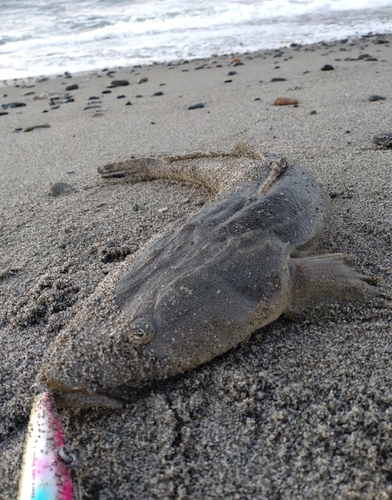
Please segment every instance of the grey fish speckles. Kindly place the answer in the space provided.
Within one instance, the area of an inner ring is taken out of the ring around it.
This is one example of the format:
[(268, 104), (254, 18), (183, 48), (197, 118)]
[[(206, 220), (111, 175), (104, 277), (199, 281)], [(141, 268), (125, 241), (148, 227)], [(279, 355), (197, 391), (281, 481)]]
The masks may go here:
[(216, 193), (216, 199), (176, 227), (155, 239), (148, 247), (129, 257), (105, 279), (82, 305), (78, 314), (51, 345), (39, 377), (40, 382), (59, 392), (58, 403), (64, 406), (100, 405), (117, 407), (120, 399), (129, 397), (134, 390), (157, 380), (178, 374), (208, 361), (247, 340), (254, 331), (272, 322), (282, 315), (293, 317), (303, 315), (321, 305), (337, 301), (361, 299), (373, 290), (366, 278), (351, 267), (348, 256), (341, 254), (310, 256), (313, 246), (324, 229), (327, 219), (327, 208), (319, 186), (302, 168), (284, 159), (266, 158), (246, 142), (240, 140), (231, 150), (178, 155), (164, 158), (135, 158), (122, 163), (107, 165), (98, 169), (102, 176), (130, 175), (136, 180), (169, 179), (188, 181), (206, 186)]

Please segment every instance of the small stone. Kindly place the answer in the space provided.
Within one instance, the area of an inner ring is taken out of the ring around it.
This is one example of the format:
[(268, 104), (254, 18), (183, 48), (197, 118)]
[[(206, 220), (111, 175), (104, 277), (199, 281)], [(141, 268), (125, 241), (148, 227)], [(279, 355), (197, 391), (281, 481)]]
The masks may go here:
[(42, 125), (37, 125), (28, 127), (24, 129), (24, 132), (29, 132), (37, 128), (48, 128), (51, 126), (48, 124), (40, 124)]
[(385, 97), (380, 95), (372, 94), (374, 95), (370, 95), (368, 98), (369, 101), (375, 101), (384, 100), (387, 98)]
[(253, 100), (258, 101), (262, 100), (258, 97), (257, 97)]
[(275, 77), (271, 79), (271, 82), (275, 82), (286, 81), (286, 79), (281, 77)]
[(15, 133), (19, 132), (23, 129), (20, 127), (16, 128), (12, 131)]
[(73, 189), (71, 185), (67, 183), (63, 182), (56, 182), (49, 187), (49, 194), (52, 196), (56, 197), (67, 192), (68, 192)]
[(242, 65), (244, 65), (244, 63), (240, 61), (238, 61), (232, 64), (235, 68), (236, 67)]
[(293, 105), (297, 105), (298, 103), (298, 101), (296, 99), (283, 97), (279, 97), (274, 100), (274, 104), (280, 106)]
[(129, 101), (127, 101), (126, 105), (128, 106), (133, 104)]
[(228, 74), (228, 76), (232, 76), (237, 74), (237, 72), (235, 71), (229, 71)]
[(312, 110), (310, 113), (311, 115), (315, 115), (316, 114), (316, 110)]
[(92, 104), (83, 108), (83, 112), (85, 110), (93, 109), (97, 109), (101, 108), (101, 105), (99, 104)]
[(143, 77), (139, 79), (138, 84), (140, 84), (144, 83), (148, 81), (148, 78), (147, 77)]
[(196, 103), (194, 103), (188, 106), (187, 109), (190, 110), (201, 108), (204, 108), (204, 104), (200, 102)]
[(199, 70), (204, 69), (204, 66), (199, 66), (194, 68), (196, 69), (194, 70)]
[(109, 94), (112, 92), (109, 90), (104, 90), (103, 89), (102, 94)]
[(115, 80), (111, 82), (112, 87), (125, 86), (129, 85), (129, 82), (127, 80)]
[(101, 98), (94, 96), (92, 96), (87, 99), (89, 100), (98, 100)]
[(23, 96), (28, 96), (33, 95), (36, 93), (33, 91), (27, 91), (29, 92), (25, 92), (24, 91)]
[(49, 108), (52, 110), (59, 109), (60, 105), (58, 104), (56, 105), (54, 105)]
[(159, 92), (155, 92), (152, 96), (161, 96), (165, 94), (161, 91), (157, 91)]
[(127, 97), (124, 95), (121, 95), (117, 96), (117, 99), (121, 99)]
[(13, 108), (22, 107), (26, 106), (26, 104), (21, 102), (10, 102), (12, 103), (2, 104), (2, 109), (4, 110), (9, 108)]
[(232, 79), (227, 79), (229, 80), (225, 80), (224, 83), (231, 83), (232, 81)]
[(35, 95), (33, 98), (33, 101), (42, 100), (43, 100), (47, 97), (43, 97), (41, 96)]
[(8, 112), (6, 111), (0, 111), (0, 116), (3, 115), (8, 115)]
[(331, 65), (327, 64), (321, 67), (322, 72), (323, 71), (329, 71), (334, 70), (334, 67)]
[(361, 60), (366, 58), (368, 57), (372, 57), (368, 54), (360, 54), (357, 58), (357, 60)]
[(387, 148), (392, 147), (392, 132), (385, 132), (374, 136), (372, 140), (373, 143), (381, 146)]
[(364, 60), (368, 62), (371, 61), (378, 61), (378, 59), (374, 57), (368, 57), (364, 59)]
[(135, 98), (141, 98), (144, 96), (140, 94), (139, 94), (135, 96), (137, 97)]
[(77, 90), (79, 88), (77, 84), (71, 84), (73, 85), (69, 85), (64, 89), (67, 91)]

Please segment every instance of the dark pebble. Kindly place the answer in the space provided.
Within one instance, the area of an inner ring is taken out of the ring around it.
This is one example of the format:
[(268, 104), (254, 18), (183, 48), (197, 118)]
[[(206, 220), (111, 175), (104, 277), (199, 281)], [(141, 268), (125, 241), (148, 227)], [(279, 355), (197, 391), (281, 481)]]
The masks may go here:
[(372, 140), (373, 143), (384, 147), (392, 147), (392, 132), (385, 132), (374, 136)]
[(115, 87), (121, 86), (125, 86), (129, 85), (129, 82), (126, 80), (115, 80), (111, 82), (111, 85)]
[(199, 70), (204, 69), (204, 66), (199, 66), (194, 68), (196, 69), (194, 70)]
[(56, 105), (54, 105), (49, 108), (52, 110), (54, 110), (59, 108), (61, 106), (58, 104)]
[(371, 57), (370, 54), (360, 54), (357, 58), (357, 60), (361, 60), (367, 58), (367, 57)]
[(92, 96), (87, 99), (89, 100), (98, 100), (101, 98), (94, 96)]
[(224, 83), (231, 83), (232, 81), (232, 79), (228, 79), (230, 80), (225, 80)]
[(77, 90), (79, 88), (77, 84), (73, 84), (68, 86), (64, 89), (67, 91)]
[(373, 94), (375, 95), (370, 95), (368, 98), (369, 101), (374, 101), (385, 100), (386, 98), (386, 97), (379, 95), (377, 95)]
[(15, 108), (19, 107), (23, 107), (27, 105), (26, 104), (21, 102), (10, 102), (12, 103), (2, 104), (2, 109)]
[(262, 100), (258, 97), (253, 100), (258, 101)]
[(367, 61), (378, 61), (378, 59), (374, 57), (368, 57), (363, 60)]
[(329, 71), (334, 70), (334, 67), (331, 65), (327, 64), (321, 67), (322, 72), (323, 71)]
[(152, 95), (155, 96), (161, 96), (165, 94), (161, 91), (157, 91), (159, 92), (156, 92)]
[(124, 95), (121, 95), (117, 96), (117, 99), (121, 99), (127, 97)]
[(190, 110), (201, 108), (204, 108), (204, 104), (199, 102), (200, 103), (194, 103), (188, 106), (187, 109)]
[(6, 111), (0, 111), (0, 116), (3, 115), (8, 115), (8, 112)]
[(285, 78), (275, 77), (276, 78), (272, 78), (271, 81), (271, 82), (275, 82), (286, 81), (286, 79)]
[(235, 71), (229, 71), (228, 74), (228, 76), (232, 76), (237, 74), (237, 72)]
[(109, 90), (106, 90), (102, 91), (102, 94), (109, 94), (112, 92)]
[(49, 187), (49, 194), (55, 197), (72, 190), (72, 186), (70, 184), (63, 182), (56, 182)]
[(313, 109), (310, 113), (311, 115), (315, 115), (316, 113), (315, 109), (314, 111)]
[(129, 101), (125, 104), (127, 105), (131, 105), (133, 104)]
[(23, 129), (20, 127), (16, 128), (12, 131), (15, 133), (19, 132)]
[(48, 124), (40, 124), (42, 125), (37, 125), (28, 127), (24, 129), (24, 132), (29, 132), (37, 128), (48, 128), (51, 126)]

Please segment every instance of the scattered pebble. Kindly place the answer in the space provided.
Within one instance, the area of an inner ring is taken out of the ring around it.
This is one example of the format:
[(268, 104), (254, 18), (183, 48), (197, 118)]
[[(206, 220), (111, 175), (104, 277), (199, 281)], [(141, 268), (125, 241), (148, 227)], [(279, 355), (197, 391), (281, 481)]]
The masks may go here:
[(127, 97), (124, 95), (121, 95), (117, 96), (117, 99), (121, 99)]
[(188, 106), (187, 109), (190, 110), (201, 108), (204, 108), (204, 104), (200, 102), (196, 103), (194, 103)]
[(129, 85), (129, 82), (127, 80), (115, 80), (111, 82), (112, 87), (125, 86)]
[(229, 80), (225, 80), (224, 83), (230, 83), (234, 80), (231, 79), (227, 79)]
[(128, 105), (128, 106), (133, 104), (129, 101), (126, 101), (128, 102), (124, 105)]
[(51, 126), (48, 124), (39, 124), (41, 125), (36, 125), (28, 127), (24, 129), (24, 132), (29, 132), (35, 129), (40, 128), (48, 128)]
[(9, 108), (13, 108), (22, 107), (26, 106), (26, 104), (21, 102), (10, 102), (12, 103), (2, 104), (2, 109), (4, 110)]
[(28, 92), (24, 92), (23, 95), (24, 96), (28, 96), (33, 95), (36, 93), (33, 91), (26, 91)]
[(386, 132), (375, 135), (371, 141), (375, 144), (382, 146), (386, 148), (392, 147), (392, 132)]
[(137, 93), (136, 98), (141, 98), (144, 96), (140, 94), (138, 94)]
[(312, 110), (310, 113), (311, 115), (315, 115), (316, 114), (316, 110)]
[(271, 82), (275, 82), (286, 81), (286, 78), (279, 77), (275, 77), (271, 79)]
[(228, 76), (232, 76), (237, 74), (237, 72), (235, 71), (229, 71), (228, 74)]
[(109, 90), (104, 90), (103, 89), (102, 94), (108, 94), (112, 92)]
[(253, 100), (258, 101), (262, 100), (258, 97), (257, 97)]
[(52, 110), (59, 109), (60, 105), (58, 104), (54, 105), (49, 108)]
[(16, 128), (12, 131), (15, 133), (20, 132), (22, 130), (24, 130), (20, 127)]
[(374, 95), (370, 95), (368, 98), (369, 101), (375, 101), (384, 100), (387, 98), (385, 97), (380, 95), (372, 94)]
[(3, 115), (8, 115), (8, 112), (6, 111), (0, 111), (0, 116)]
[(100, 98), (101, 97), (92, 96), (87, 99), (89, 100), (99, 100)]
[(298, 100), (291, 98), (281, 97), (279, 97), (274, 100), (274, 104), (279, 106), (294, 105), (298, 104)]
[(65, 193), (73, 189), (71, 185), (67, 183), (63, 182), (56, 182), (49, 187), (49, 194), (55, 197)]
[(368, 57), (363, 60), (367, 61), (378, 61), (378, 59), (374, 57)]
[(152, 96), (161, 96), (165, 94), (161, 91), (157, 91), (159, 92), (155, 92)]
[(327, 64), (321, 67), (322, 72), (323, 71), (329, 71), (334, 70), (334, 67), (332, 65), (328, 64)]
[(138, 84), (140, 84), (144, 83), (148, 81), (148, 78), (147, 77), (143, 77), (139, 79)]
[(77, 90), (79, 88), (77, 84), (71, 84), (73, 85), (69, 85), (64, 89), (67, 91)]

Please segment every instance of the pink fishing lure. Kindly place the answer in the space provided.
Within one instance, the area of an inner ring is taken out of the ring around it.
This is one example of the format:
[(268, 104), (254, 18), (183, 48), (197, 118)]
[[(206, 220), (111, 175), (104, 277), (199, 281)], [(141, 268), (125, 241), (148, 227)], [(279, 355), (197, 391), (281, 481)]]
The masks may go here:
[(69, 470), (60, 455), (61, 449), (64, 445), (62, 425), (56, 409), (53, 397), (50, 391), (45, 391), (37, 396), (32, 409), (30, 418), (19, 491), (19, 500), (73, 500), (72, 484)]

